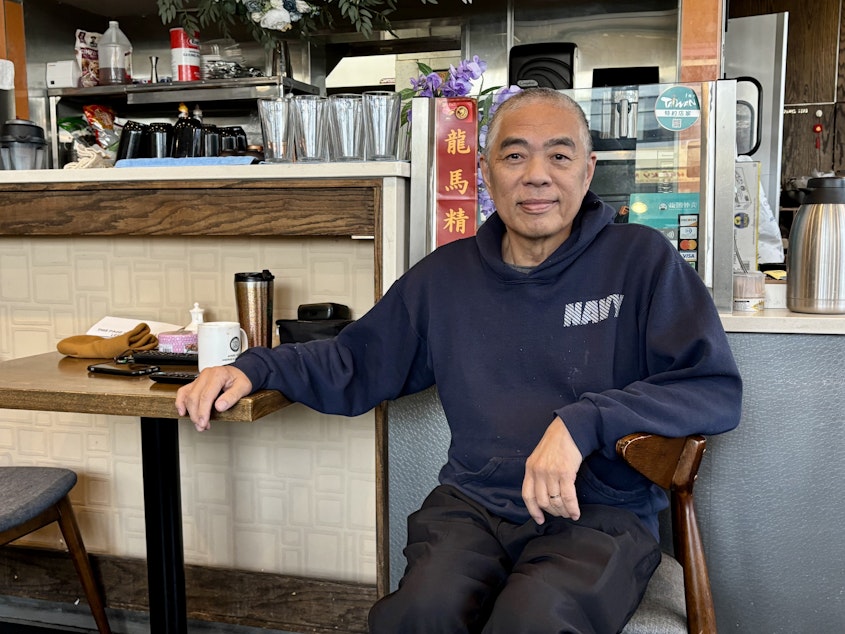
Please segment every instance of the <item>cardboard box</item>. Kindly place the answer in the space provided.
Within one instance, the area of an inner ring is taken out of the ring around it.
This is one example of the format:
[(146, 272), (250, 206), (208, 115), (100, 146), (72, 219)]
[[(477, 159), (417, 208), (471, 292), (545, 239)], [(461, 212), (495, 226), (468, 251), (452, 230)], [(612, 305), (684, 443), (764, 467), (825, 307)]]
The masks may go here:
[(54, 88), (77, 87), (80, 74), (79, 66), (75, 60), (56, 61), (46, 65), (46, 84), (47, 88)]
[[(759, 205), (759, 192), (761, 163), (756, 161), (744, 162), (735, 162), (734, 230), (734, 238), (739, 255), (747, 271), (756, 271), (758, 267)], [(736, 255), (733, 259), (733, 271), (742, 271), (743, 268)]]

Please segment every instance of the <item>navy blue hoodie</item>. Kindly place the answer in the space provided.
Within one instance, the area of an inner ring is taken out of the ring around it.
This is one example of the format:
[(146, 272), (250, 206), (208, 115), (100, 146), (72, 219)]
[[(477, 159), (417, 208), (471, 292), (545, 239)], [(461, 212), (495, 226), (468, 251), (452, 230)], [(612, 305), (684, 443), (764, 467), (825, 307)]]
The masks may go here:
[(713, 302), (696, 272), (658, 231), (638, 224), (612, 224), (613, 209), (588, 192), (568, 239), (544, 262), (527, 275), (502, 262), (501, 243), (505, 228), (496, 213), (481, 226), (476, 236), (445, 245), (422, 260), (392, 286), (379, 303), (334, 339), (248, 351), (234, 364), (248, 375), (255, 389), (269, 388), (325, 413), (357, 415), (384, 401), (436, 385), (453, 435), (447, 462), (440, 472), (440, 483), (453, 485), (497, 515), (517, 523), (530, 519), (520, 495), (526, 460), (556, 415), (564, 422), (585, 459), (576, 482), (580, 503), (600, 503), (630, 509), (656, 531), (656, 513), (667, 505), (665, 495), (616, 457), (615, 442), (631, 432), (651, 432), (669, 436), (722, 433), (737, 426), (740, 417), (741, 381)]

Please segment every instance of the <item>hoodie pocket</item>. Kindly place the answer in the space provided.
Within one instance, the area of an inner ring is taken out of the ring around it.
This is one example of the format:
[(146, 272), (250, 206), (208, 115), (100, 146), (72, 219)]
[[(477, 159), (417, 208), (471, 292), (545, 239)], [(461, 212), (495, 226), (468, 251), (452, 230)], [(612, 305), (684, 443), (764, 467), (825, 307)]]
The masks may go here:
[(525, 472), (525, 466), (526, 458), (522, 457), (507, 458), (503, 457), (495, 457), (489, 460), (479, 471), (455, 471), (455, 478), (458, 483), (463, 485), (473, 482), (481, 484), (495, 483), (521, 487)]
[(526, 457), (498, 457), (490, 459), (479, 471), (455, 471), (454, 476), (455, 482), (466, 494), (508, 520), (520, 522), (525, 521), (527, 517), (522, 500), (521, 493), (525, 470)]
[(576, 479), (576, 491), (578, 499), (581, 504), (599, 504), (632, 510), (639, 513), (650, 509), (652, 500), (651, 492), (648, 487), (641, 487), (631, 490), (622, 490), (609, 486), (594, 475), (587, 465), (583, 464)]

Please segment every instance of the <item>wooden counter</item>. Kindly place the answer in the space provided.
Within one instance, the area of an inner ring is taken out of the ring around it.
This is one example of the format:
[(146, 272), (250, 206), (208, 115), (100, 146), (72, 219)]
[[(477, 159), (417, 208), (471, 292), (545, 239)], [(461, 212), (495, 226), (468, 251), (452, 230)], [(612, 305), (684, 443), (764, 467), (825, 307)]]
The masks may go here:
[(720, 315), (722, 323), (727, 333), (737, 333), (804, 334), (821, 334), (840, 335), (845, 334), (845, 315), (799, 313), (790, 311), (786, 309), (768, 309), (755, 313), (727, 313)]
[[(407, 238), (410, 165), (400, 162), (364, 162), (344, 164), (292, 164), (166, 168), (114, 168), (110, 169), (6, 171), (0, 173), (0, 236), (34, 239), (56, 237), (220, 237), (327, 238), (372, 241), (374, 275), (372, 297), (374, 303), (408, 267)], [(376, 543), (379, 592), (385, 587), (387, 554), (385, 457), (386, 408), (382, 405), (375, 410)], [(21, 397), (38, 398), (29, 393)], [(261, 398), (254, 405), (260, 409)]]
[(0, 236), (135, 236), (344, 237), (374, 240), (376, 300), (407, 268), (408, 164), (403, 162), (365, 162), (342, 164), (280, 164), (167, 168), (115, 168), (111, 169), (0, 171)]

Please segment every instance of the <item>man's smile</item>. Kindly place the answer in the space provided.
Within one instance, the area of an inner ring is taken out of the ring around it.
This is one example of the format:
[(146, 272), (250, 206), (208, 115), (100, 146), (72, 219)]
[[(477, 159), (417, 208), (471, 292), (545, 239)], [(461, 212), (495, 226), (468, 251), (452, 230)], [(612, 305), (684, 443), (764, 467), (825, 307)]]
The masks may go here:
[(517, 205), (524, 211), (528, 213), (541, 213), (547, 211), (549, 208), (557, 203), (557, 199), (529, 198), (517, 202)]

